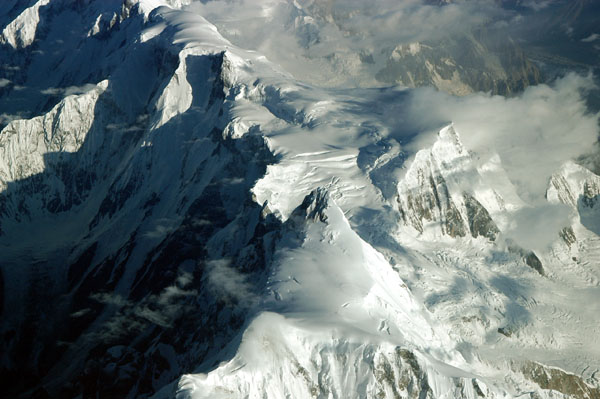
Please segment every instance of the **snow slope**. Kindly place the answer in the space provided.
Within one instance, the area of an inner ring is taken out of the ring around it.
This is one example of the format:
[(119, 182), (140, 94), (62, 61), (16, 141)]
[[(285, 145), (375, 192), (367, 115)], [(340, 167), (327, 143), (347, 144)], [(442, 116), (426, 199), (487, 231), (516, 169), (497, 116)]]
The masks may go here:
[[(179, 397), (284, 397), (331, 396), (374, 397), (423, 395), (427, 397), (478, 397), (478, 389), (491, 397), (515, 397), (534, 390), (539, 396), (581, 395), (580, 391), (567, 389), (565, 381), (575, 377), (561, 370), (584, 374), (591, 386), (580, 380), (583, 391), (596, 396), (597, 349), (591, 343), (598, 332), (597, 315), (598, 282), (592, 279), (583, 291), (580, 286), (565, 285), (558, 254), (568, 246), (557, 231), (554, 249), (539, 255), (545, 265), (539, 271), (530, 256), (540, 261), (537, 255), (504, 238), (502, 228), (507, 228), (507, 213), (526, 207), (502, 169), (498, 156), (478, 168), (451, 125), (442, 129), (432, 148), (417, 152), (398, 181), (398, 193), (389, 205), (357, 163), (357, 153), (339, 144), (354, 137), (352, 132), (362, 126), (349, 116), (338, 132), (329, 119), (321, 122), (328, 130), (327, 141), (318, 148), (320, 122), (312, 120), (316, 139), (303, 141), (298, 130), (287, 128), (268, 142), (275, 151), (284, 155), (253, 188), (257, 198), (293, 226), (302, 225), (297, 215), (308, 215), (310, 221), (299, 248), (279, 250), (287, 255), (274, 265), (275, 287), (267, 286), (264, 312), (248, 326), (234, 359), (205, 375), (184, 377), (179, 384)], [(537, 362), (559, 368), (546, 368), (552, 384), (539, 381), (531, 372)], [(388, 262), (358, 236), (345, 237), (344, 231), (352, 225), (389, 258)], [(418, 358), (419, 372), (413, 375), (399, 353)], [(367, 207), (380, 213), (365, 222), (358, 211)], [(291, 206), (308, 191), (314, 190), (295, 211)], [(351, 355), (332, 358), (323, 354), (349, 351)], [(329, 99), (331, 117), (341, 107)], [(297, 105), (302, 119), (312, 107)], [(598, 272), (593, 266), (586, 272), (578, 269), (577, 276)], [(388, 145), (393, 157), (407, 158)], [(255, 351), (268, 352), (266, 363)], [(268, 354), (273, 352), (290, 354), (283, 357)], [(351, 216), (350, 223), (342, 214)], [(298, 96), (290, 96), (298, 104)]]

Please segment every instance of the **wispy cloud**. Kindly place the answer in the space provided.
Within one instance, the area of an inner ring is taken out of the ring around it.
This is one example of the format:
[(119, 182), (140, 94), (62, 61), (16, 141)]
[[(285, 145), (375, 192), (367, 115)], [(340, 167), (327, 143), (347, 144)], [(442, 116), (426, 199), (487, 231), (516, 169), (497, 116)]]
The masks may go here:
[[(257, 304), (259, 296), (254, 287), (244, 274), (236, 269), (230, 259), (221, 259), (208, 262), (203, 266), (205, 269), (202, 283), (203, 291), (198, 292), (198, 282), (194, 283), (194, 277), (191, 272), (180, 271), (173, 284), (166, 287), (159, 293), (150, 295), (139, 302), (134, 302), (116, 293), (108, 293), (98, 294), (93, 297), (96, 301), (113, 308), (115, 312), (113, 316), (104, 322), (103, 328), (98, 330), (91, 339), (113, 340), (141, 330), (149, 325), (154, 325), (164, 328), (172, 328), (177, 319), (188, 312), (197, 310), (199, 295), (206, 299), (207, 295), (217, 302), (228, 304), (234, 304), (236, 309), (248, 309)], [(85, 309), (71, 316), (77, 317), (87, 313)]]
[(229, 259), (221, 259), (212, 261), (207, 264), (207, 269), (206, 276), (211, 290), (219, 297), (223, 300), (234, 300), (243, 306), (250, 307), (254, 305), (258, 299), (258, 297), (252, 285), (247, 279), (247, 276), (240, 272), (234, 267)]
[(583, 42), (593, 42), (599, 39), (600, 39), (600, 34), (594, 33), (581, 40)]
[[(197, 296), (199, 291), (190, 287), (194, 277), (188, 272), (181, 272), (174, 283), (166, 287), (158, 294), (150, 295), (137, 304), (116, 293), (105, 293), (94, 295), (94, 299), (102, 304), (114, 307), (117, 312), (103, 324), (103, 328), (94, 333), (96, 338), (109, 340), (139, 331), (150, 323), (165, 328), (171, 328), (176, 319), (192, 306), (186, 298)], [(72, 317), (78, 317), (75, 313)]]
[(534, 10), (535, 11), (539, 11), (548, 8), (551, 4), (556, 2), (556, 0), (526, 0), (521, 3), (522, 7), (526, 7)]
[[(161, 238), (174, 231), (177, 227), (180, 221), (176, 219), (164, 218), (159, 218), (153, 223), (153, 227), (143, 234), (149, 238)], [(117, 129), (126, 130), (127, 126), (114, 127)]]
[(496, 153), (500, 156), (504, 168), (524, 199), (533, 204), (545, 202), (544, 197), (549, 177), (565, 162), (592, 150), (598, 138), (598, 115), (589, 113), (582, 93), (594, 86), (592, 77), (570, 74), (551, 85), (541, 85), (528, 88), (522, 95), (512, 98), (479, 94), (463, 97), (456, 97), (430, 89), (419, 89), (412, 91), (401, 113), (403, 122), (411, 129), (417, 131), (434, 130), (446, 123), (453, 121), (467, 148), (477, 152), (483, 161)]
[(61, 88), (56, 87), (52, 87), (42, 90), (41, 89), (41, 94), (47, 95), (60, 96), (65, 96), (81, 94), (85, 93), (95, 88), (97, 86), (93, 84), (87, 84), (80, 86), (72, 86)]
[(0, 125), (4, 125), (9, 123), (14, 120), (21, 119), (23, 118), (23, 115), (19, 114), (11, 114), (3, 113), (1, 114), (0, 115)]

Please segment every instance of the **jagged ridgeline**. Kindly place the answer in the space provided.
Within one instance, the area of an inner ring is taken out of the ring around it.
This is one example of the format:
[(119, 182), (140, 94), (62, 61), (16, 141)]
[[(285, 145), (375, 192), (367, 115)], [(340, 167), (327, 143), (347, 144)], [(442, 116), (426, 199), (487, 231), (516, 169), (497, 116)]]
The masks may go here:
[(484, 161), (465, 146), (455, 125), (441, 126), (433, 141), (417, 150), (392, 134), (399, 122), (380, 109), (402, 105), (408, 92), (395, 88), (366, 90), (324, 89), (300, 82), (259, 53), (242, 49), (223, 38), (214, 26), (180, 1), (7, 0), (0, 5), (0, 124), (0, 377), (2, 397), (27, 398), (476, 398), (480, 397), (599, 398), (598, 299), (600, 249), (598, 204), (600, 177), (582, 166), (568, 162), (549, 179), (546, 204), (570, 211), (549, 247), (534, 247), (512, 234), (513, 214), (534, 207), (519, 196), (498, 155)]
[[(166, 17), (171, 11), (167, 8), (152, 12), (147, 4), (110, 2), (52, 2), (39, 2), (21, 11), (21, 23), (34, 25), (3, 30), (8, 39), (3, 50), (17, 71), (11, 79), (23, 85), (57, 84), (50, 95), (25, 98), (31, 118), (11, 121), (3, 128), (0, 139), (2, 156), (1, 237), (3, 247), (2, 264), (2, 380), (4, 393), (10, 396), (90, 397), (98, 393), (103, 397), (146, 397), (222, 349), (245, 323), (250, 305), (222, 292), (210, 277), (219, 262), (225, 262), (237, 273), (256, 276), (251, 284), (258, 290), (272, 251), (269, 240), (280, 224), (276, 219), (265, 219), (260, 205), (252, 201), (250, 188), (275, 158), (260, 135), (233, 139), (223, 131), (233, 118), (229, 102), (232, 66), (224, 52), (226, 41), (213, 41), (223, 49), (205, 49), (189, 43), (174, 44), (180, 31)], [(68, 39), (73, 48), (46, 56), (46, 43)], [(73, 18), (72, 27), (87, 28), (74, 37), (60, 25)], [(38, 77), (41, 68), (55, 70), (46, 81)], [(152, 36), (151, 29), (168, 24), (161, 35)], [(201, 28), (216, 37), (214, 29), (205, 23)], [(27, 12), (39, 15), (39, 25), (29, 18)], [(33, 28), (36, 42), (27, 37)], [(15, 2), (10, 14), (22, 5)]]

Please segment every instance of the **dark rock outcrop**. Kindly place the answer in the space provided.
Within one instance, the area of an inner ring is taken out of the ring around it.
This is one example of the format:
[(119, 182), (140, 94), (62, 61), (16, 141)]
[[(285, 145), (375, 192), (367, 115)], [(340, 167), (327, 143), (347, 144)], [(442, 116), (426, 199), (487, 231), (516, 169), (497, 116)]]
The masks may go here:
[(488, 211), (474, 197), (467, 193), (463, 193), (470, 231), (472, 236), (476, 238), (480, 236), (487, 238), (491, 241), (495, 241), (500, 231), (492, 219)]

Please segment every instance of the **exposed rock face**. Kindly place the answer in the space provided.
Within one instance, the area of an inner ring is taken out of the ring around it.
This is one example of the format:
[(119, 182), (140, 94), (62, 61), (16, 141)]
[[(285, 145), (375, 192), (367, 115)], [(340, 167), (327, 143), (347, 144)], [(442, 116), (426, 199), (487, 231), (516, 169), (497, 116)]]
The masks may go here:
[[(597, 204), (600, 197), (600, 177), (582, 166), (569, 162), (563, 166), (562, 170), (551, 177), (546, 194), (548, 201), (555, 203), (561, 203), (567, 205), (573, 209), (579, 217), (580, 223), (589, 230), (596, 233), (600, 232), (600, 224), (598, 221), (599, 210)], [(576, 236), (566, 231), (563, 237), (567, 241), (574, 240)]]
[(478, 34), (467, 34), (458, 38), (447, 39), (439, 43), (424, 42), (399, 45), (394, 49), (385, 66), (375, 75), (380, 82), (400, 84), (410, 87), (431, 86), (456, 95), (463, 95), (478, 91), (507, 95), (517, 93), (531, 85), (539, 83), (542, 79), (539, 70), (526, 56), (522, 49), (511, 40), (500, 43), (487, 37), (483, 31)]
[(500, 231), (492, 219), (488, 211), (472, 196), (464, 192), (463, 196), (465, 200), (465, 207), (466, 207), (470, 231), (473, 237), (477, 237), (482, 236), (487, 238), (491, 241), (495, 241)]
[(577, 241), (575, 234), (572, 227), (570, 226), (562, 229), (559, 234), (560, 236), (566, 244), (570, 247)]
[(597, 179), (593, 179), (595, 180), (587, 181), (584, 183), (582, 196), (581, 201), (584, 206), (589, 208), (593, 208), (597, 203), (599, 199), (600, 193), (600, 183)]
[(508, 247), (508, 251), (521, 257), (522, 261), (543, 276), (544, 272), (542, 263), (538, 257), (533, 251), (525, 249), (521, 247), (510, 239), (507, 240)]
[(544, 275), (543, 266), (541, 262), (537, 256), (533, 251), (527, 252), (524, 258), (525, 259), (525, 263), (542, 275)]
[(567, 373), (559, 369), (550, 367), (534, 362), (528, 362), (521, 367), (520, 371), (528, 378), (538, 384), (540, 388), (559, 392), (570, 397), (577, 398), (600, 399), (600, 388), (589, 386), (581, 377)]
[(465, 192), (460, 189), (466, 179), (471, 179), (477, 172), (468, 153), (464, 148), (458, 136), (453, 127), (449, 126), (440, 131), (438, 140), (430, 150), (422, 150), (417, 153), (405, 176), (398, 185), (398, 208), (404, 223), (411, 226), (420, 233), (424, 233), (427, 225), (434, 226), (439, 225), (440, 233), (452, 237), (464, 237), (468, 234), (475, 238), (484, 237), (492, 241), (496, 240), (499, 230), (488, 212), (473, 194)]
[(318, 188), (307, 195), (300, 206), (294, 210), (291, 216), (292, 219), (309, 220), (316, 221), (327, 222), (327, 216), (324, 211), (328, 206), (329, 193), (326, 189)]
[(421, 179), (419, 182), (419, 189), (407, 194), (404, 203), (399, 198), (398, 202), (401, 204), (399, 210), (405, 221), (410, 223), (415, 229), (421, 233), (424, 231), (423, 222), (441, 222), (442, 233), (454, 237), (464, 237), (466, 233), (463, 219), (449, 195), (445, 180), (439, 175), (434, 177), (430, 175), (428, 179)]
[[(424, 225), (428, 222), (438, 222), (442, 233), (454, 237), (464, 237), (466, 233), (463, 219), (451, 196), (444, 176), (446, 164), (454, 164), (463, 162), (463, 158), (468, 156), (461, 145), (454, 145), (457, 138), (452, 126), (440, 131), (440, 137), (432, 149), (419, 151), (404, 178), (398, 186), (398, 200), (399, 210), (404, 222), (412, 226), (420, 233), (424, 233)], [(450, 149), (447, 154), (444, 149)]]

